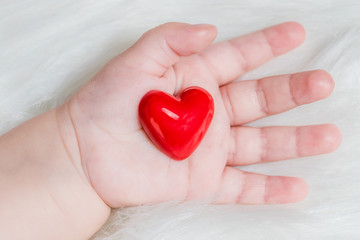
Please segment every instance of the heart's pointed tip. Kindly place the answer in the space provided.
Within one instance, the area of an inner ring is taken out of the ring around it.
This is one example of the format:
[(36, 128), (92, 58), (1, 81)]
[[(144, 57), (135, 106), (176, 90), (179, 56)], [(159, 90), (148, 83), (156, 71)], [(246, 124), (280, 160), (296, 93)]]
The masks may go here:
[(171, 157), (170, 158), (176, 161), (184, 161), (185, 160), (190, 156), (182, 157), (173, 156)]
[(179, 150), (171, 152), (163, 152), (172, 159), (178, 161), (183, 161), (187, 159), (192, 155), (195, 150), (196, 149), (189, 149), (186, 151), (179, 151)]

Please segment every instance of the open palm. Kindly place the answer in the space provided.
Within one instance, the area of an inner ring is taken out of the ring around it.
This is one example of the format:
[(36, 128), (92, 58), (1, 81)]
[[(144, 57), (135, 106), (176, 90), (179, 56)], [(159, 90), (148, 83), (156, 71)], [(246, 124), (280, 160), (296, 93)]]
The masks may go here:
[[(332, 91), (333, 81), (327, 73), (320, 70), (248, 81), (232, 82), (244, 73), (280, 54), (285, 53), (303, 42), (305, 33), (299, 24), (291, 22), (282, 24), (257, 32), (230, 40), (210, 45), (216, 36), (216, 27), (209, 25), (191, 25), (179, 23), (170, 23), (162, 25), (147, 32), (129, 49), (109, 62), (98, 74), (70, 99), (67, 105), (77, 136), (83, 168), (96, 192), (111, 207), (129, 206), (173, 200), (187, 200), (201, 198), (210, 198), (217, 203), (283, 203), (301, 200), (306, 195), (307, 189), (306, 184), (300, 179), (288, 177), (268, 176), (237, 170), (234, 166), (279, 160), (328, 152), (333, 151), (340, 143), (340, 134), (336, 127), (328, 124), (315, 126), (251, 128), (241, 125), (266, 116), (282, 112), (301, 104), (305, 104), (327, 97)], [(205, 89), (213, 96), (215, 104), (215, 112), (213, 120), (201, 144), (189, 158), (183, 161), (175, 161), (167, 157), (154, 146), (141, 127), (138, 118), (138, 105), (143, 95), (154, 89), (164, 91), (175, 95), (190, 86), (199, 86)]]

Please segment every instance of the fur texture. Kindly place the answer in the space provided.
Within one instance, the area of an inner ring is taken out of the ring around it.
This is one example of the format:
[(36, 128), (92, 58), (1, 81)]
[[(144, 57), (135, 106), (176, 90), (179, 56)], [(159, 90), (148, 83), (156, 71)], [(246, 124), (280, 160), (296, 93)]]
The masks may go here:
[(343, 134), (343, 143), (339, 150), (332, 154), (261, 165), (249, 166), (243, 169), (269, 174), (297, 176), (306, 179), (310, 188), (310, 194), (306, 200), (298, 204), (262, 206), (216, 206), (205, 203), (193, 202), (180, 204), (170, 203), (114, 210), (111, 218), (93, 239), (155, 240), (198, 239), (248, 239), (252, 240), (287, 239), (346, 239), (351, 240), (360, 239), (360, 160), (359, 136), (360, 98), (360, 25), (359, 20), (360, 2), (356, 0), (319, 0), (315, 1), (305, 0), (290, 1), (284, 0), (187, 0), (179, 1), (157, 0), (112, 0), (94, 1), (69, 0), (57, 1), (35, 0), (1, 0), (0, 5), (0, 92), (0, 134), (26, 120), (61, 103), (89, 79), (107, 61), (127, 48), (145, 31), (164, 22), (173, 21), (215, 24), (219, 29), (218, 41), (246, 33), (274, 24), (294, 19), (303, 24), (307, 31), (307, 39), (304, 45), (242, 77), (242, 79), (252, 79), (270, 75), (287, 73), (320, 68), (329, 71), (336, 80), (336, 88), (331, 97), (318, 103), (298, 108), (287, 113), (271, 117), (255, 122), (253, 126), (310, 124), (332, 122), (339, 126)]

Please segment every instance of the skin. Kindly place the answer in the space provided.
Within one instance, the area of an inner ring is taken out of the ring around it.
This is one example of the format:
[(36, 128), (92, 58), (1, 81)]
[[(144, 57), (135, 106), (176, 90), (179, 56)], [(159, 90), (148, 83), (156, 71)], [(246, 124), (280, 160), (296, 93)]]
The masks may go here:
[[(264, 78), (257, 80), (234, 82), (238, 77), (277, 56), (285, 53), (301, 44), (305, 38), (305, 31), (299, 23), (288, 22), (227, 41), (211, 44), (218, 33), (213, 25), (192, 25), (181, 23), (166, 23), (147, 32), (130, 48), (106, 64), (99, 73), (63, 105), (20, 126), (0, 138), (0, 148), (2, 172), (7, 173), (12, 168), (16, 174), (7, 174), (3, 181), (17, 181), (11, 194), (0, 201), (0, 207), (12, 202), (12, 210), (0, 219), (0, 223), (6, 224), (5, 218), (13, 216), (21, 205), (25, 210), (48, 201), (50, 210), (63, 215), (50, 214), (34, 219), (28, 228), (43, 229), (27, 236), (37, 237), (41, 234), (52, 239), (86, 239), (99, 229), (108, 217), (110, 208), (156, 203), (172, 200), (185, 201), (196, 199), (211, 199), (212, 203), (269, 204), (298, 202), (307, 195), (307, 185), (302, 179), (280, 176), (269, 176), (238, 170), (237, 166), (301, 157), (332, 152), (340, 145), (341, 137), (338, 127), (330, 124), (307, 126), (254, 128), (242, 125), (267, 116), (283, 112), (303, 104), (307, 104), (327, 97), (333, 89), (334, 81), (327, 72), (320, 70)], [(144, 132), (138, 120), (137, 107), (143, 95), (154, 88), (175, 95), (190, 86), (199, 86), (206, 89), (214, 98), (215, 112), (213, 120), (201, 144), (189, 158), (183, 161), (173, 161), (155, 147)], [(33, 186), (32, 196), (36, 200), (24, 200), (31, 195), (24, 193), (21, 177), (30, 172), (32, 176), (27, 184)], [(33, 214), (21, 215), (24, 225)], [(0, 192), (8, 191), (5, 184), (0, 183)], [(39, 193), (45, 184), (48, 190), (46, 195)], [(14, 147), (20, 140), (24, 147)], [(31, 144), (36, 138), (38, 144)], [(65, 228), (57, 231), (59, 225)], [(47, 227), (53, 231), (43, 231)], [(11, 236), (11, 225), (10, 229), (7, 236)]]

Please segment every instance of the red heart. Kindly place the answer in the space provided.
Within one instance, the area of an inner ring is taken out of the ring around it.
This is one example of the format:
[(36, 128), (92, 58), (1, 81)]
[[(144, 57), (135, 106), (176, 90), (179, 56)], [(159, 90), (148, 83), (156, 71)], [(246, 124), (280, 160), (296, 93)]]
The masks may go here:
[(148, 92), (142, 99), (139, 105), (139, 119), (145, 131), (154, 144), (163, 152), (175, 160), (182, 160), (190, 156), (200, 143), (204, 136), (211, 122), (214, 112), (214, 103), (210, 94), (205, 90), (199, 87), (191, 87), (184, 90), (181, 95), (177, 98), (169, 94), (155, 90)]

